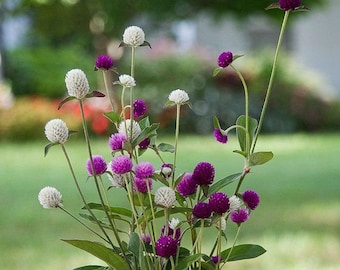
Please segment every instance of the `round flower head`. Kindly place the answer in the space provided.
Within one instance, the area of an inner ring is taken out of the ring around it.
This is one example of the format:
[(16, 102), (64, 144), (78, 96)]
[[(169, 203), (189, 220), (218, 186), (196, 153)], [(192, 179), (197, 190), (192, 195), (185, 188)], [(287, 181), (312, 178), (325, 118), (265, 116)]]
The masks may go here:
[(217, 264), (221, 261), (222, 258), (220, 256), (216, 255), (217, 256), (212, 256), (211, 259), (212, 263)]
[(106, 170), (112, 174), (108, 174), (109, 181), (110, 181), (113, 187), (120, 188), (124, 186), (125, 186), (125, 182), (124, 177), (123, 175), (114, 173), (112, 170), (112, 160), (108, 165)]
[(127, 45), (134, 47), (141, 46), (145, 41), (145, 36), (144, 32), (140, 27), (134, 26), (130, 26), (126, 28), (123, 34), (123, 42)]
[(216, 226), (219, 230), (224, 231), (226, 228), (226, 221), (225, 217), (221, 216), (220, 219), (217, 220)]
[(232, 221), (238, 224), (245, 222), (248, 219), (249, 215), (248, 211), (244, 208), (239, 208), (238, 210), (231, 212), (230, 217)]
[(122, 86), (130, 88), (131, 87), (137, 86), (136, 85), (136, 83), (134, 78), (129, 75), (124, 74), (119, 76), (119, 81)]
[(181, 105), (189, 101), (189, 97), (187, 93), (183, 90), (177, 89), (178, 90), (173, 90), (169, 95), (168, 99), (176, 104)]
[(119, 124), (118, 131), (118, 133), (120, 133), (126, 136), (126, 138), (131, 139), (132, 141), (137, 138), (140, 134), (141, 133), (141, 129), (139, 123), (135, 121), (132, 121), (132, 135), (130, 127), (131, 125), (131, 121), (132, 120), (128, 119), (124, 121), (123, 121)]
[(146, 161), (141, 161), (143, 162), (138, 163), (135, 168), (135, 174), (137, 178), (147, 178), (149, 177), (153, 174), (155, 170), (153, 166), (150, 162)]
[(214, 169), (213, 165), (207, 162), (201, 162), (196, 165), (196, 166), (193, 173), (193, 180), (196, 184), (201, 185), (209, 185), (213, 182), (215, 173), (215, 169)]
[(172, 174), (172, 167), (171, 165), (167, 163), (163, 163), (161, 166), (161, 174), (166, 178), (170, 177)]
[(143, 233), (142, 232), (140, 239), (141, 237), (141, 241), (145, 243), (150, 244), (151, 240), (151, 238), (149, 234)]
[(147, 109), (146, 104), (143, 100), (135, 100), (133, 103), (133, 112), (134, 118), (138, 118), (144, 115), (145, 114)]
[(280, 8), (286, 11), (291, 10), (293, 10), (299, 7), (300, 5), (301, 7), (301, 2), (303, 1), (299, 0), (279, 0), (279, 4)]
[(191, 173), (185, 173), (185, 174), (177, 186), (177, 189), (179, 193), (182, 197), (186, 197), (190, 195), (195, 194), (197, 190), (197, 185), (195, 181), (193, 180), (192, 175)]
[(228, 197), (227, 196), (227, 195), (222, 192), (216, 192), (211, 195), (209, 199), (209, 204), (213, 212), (214, 212), (217, 214), (221, 215), (229, 210), (230, 206)]
[(217, 141), (224, 144), (227, 143), (228, 139), (228, 136), (227, 135), (223, 135), (220, 130), (221, 129), (216, 128), (215, 130), (214, 128), (214, 136), (216, 140)]
[(122, 155), (121, 155), (114, 158), (111, 163), (111, 168), (114, 173), (119, 174), (124, 174), (132, 170), (133, 164), (130, 158), (126, 156)]
[(58, 143), (62, 144), (66, 142), (68, 138), (69, 134), (68, 129), (64, 121), (60, 119), (53, 119), (46, 123), (45, 128), (45, 134), (48, 140), (52, 143)]
[(123, 143), (126, 142), (126, 136), (124, 134), (120, 133), (115, 133), (114, 135), (113, 133), (109, 139), (109, 145), (112, 151), (121, 150), (123, 149)]
[(238, 196), (234, 195), (229, 198), (230, 209), (228, 210), (232, 211), (237, 210), (241, 207), (242, 203), (241, 199)]
[(198, 202), (194, 207), (192, 212), (195, 217), (198, 218), (202, 219), (209, 218), (211, 216), (212, 210), (209, 204), (210, 203), (202, 202)]
[(246, 205), (252, 210), (253, 210), (257, 207), (260, 202), (260, 200), (259, 196), (255, 191), (251, 190), (246, 190), (242, 195), (243, 200)]
[(166, 258), (168, 258), (176, 255), (178, 246), (178, 241), (173, 238), (169, 236), (161, 236), (157, 241), (155, 246), (157, 255)]
[(175, 230), (179, 224), (179, 219), (177, 218), (172, 218), (169, 222), (169, 228), (172, 228), (170, 229)]
[(72, 96), (78, 99), (83, 99), (89, 92), (89, 84), (87, 78), (85, 74), (82, 70), (78, 69), (73, 69), (69, 71), (68, 71), (65, 77), (66, 88), (67, 88), (69, 96)]
[(93, 169), (96, 175), (100, 175), (106, 172), (107, 168), (107, 166), (106, 162), (102, 156), (98, 155), (94, 155), (92, 156), (93, 164), (93, 168), (92, 167), (91, 160), (89, 159), (87, 160), (86, 165), (87, 170), (90, 175), (93, 175)]
[(176, 200), (176, 198), (175, 193), (173, 189), (169, 187), (161, 187), (156, 190), (154, 198), (154, 201), (156, 204), (165, 208), (169, 208), (172, 207)]
[(114, 63), (113, 59), (109, 56), (105, 55), (102, 55), (97, 58), (96, 63), (95, 65), (97, 69), (102, 69), (109, 70), (113, 67)]
[(146, 193), (150, 190), (152, 189), (152, 179), (148, 178), (147, 179), (139, 178), (135, 177), (134, 182), (134, 189), (139, 192), (142, 193)]
[(219, 67), (224, 68), (225, 68), (231, 64), (233, 60), (233, 56), (232, 52), (228, 51), (229, 52), (222, 52), (219, 56), (217, 62)]
[(164, 225), (162, 228), (161, 232), (161, 236), (169, 236), (176, 240), (178, 245), (180, 244), (181, 236), (181, 228), (174, 228), (176, 229), (171, 228), (170, 223), (169, 221), (169, 225), (168, 227)]
[(148, 138), (146, 138), (138, 144), (139, 148), (142, 149), (146, 149), (148, 148), (150, 144), (150, 139)]
[(47, 186), (42, 189), (41, 189), (38, 195), (38, 199), (41, 205), (45, 208), (55, 208), (60, 207), (62, 206), (61, 201), (62, 196), (61, 194), (56, 188)]

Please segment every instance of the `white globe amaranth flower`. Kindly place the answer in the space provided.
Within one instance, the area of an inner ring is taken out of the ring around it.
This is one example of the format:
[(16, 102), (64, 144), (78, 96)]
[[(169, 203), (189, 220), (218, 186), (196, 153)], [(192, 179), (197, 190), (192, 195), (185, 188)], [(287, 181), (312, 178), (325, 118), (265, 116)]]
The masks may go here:
[(230, 209), (229, 207), (229, 211), (231, 212), (237, 210), (242, 206), (242, 201), (238, 196), (234, 195), (229, 198)]
[(137, 138), (140, 134), (141, 132), (141, 128), (138, 122), (137, 122), (133, 120), (132, 123), (132, 135), (131, 132), (131, 121), (132, 120), (128, 119), (124, 121), (123, 121), (119, 124), (118, 131), (118, 133), (120, 133), (126, 136), (126, 138), (130, 139), (130, 137), (132, 141)]
[(117, 174), (112, 171), (112, 167), (111, 165), (112, 161), (108, 164), (107, 168), (107, 172), (108, 171), (112, 174), (108, 174), (108, 178), (111, 183), (113, 187), (120, 188), (125, 186), (125, 183), (124, 176), (120, 174)]
[(173, 230), (175, 230), (177, 227), (179, 223), (179, 219), (177, 218), (172, 218), (169, 222), (169, 227)]
[(144, 32), (140, 27), (136, 26), (130, 26), (126, 28), (123, 34), (123, 42), (127, 45), (134, 47), (141, 46), (145, 41), (145, 34)]
[(38, 199), (41, 205), (45, 208), (53, 208), (62, 207), (62, 199), (61, 201), (62, 196), (61, 194), (56, 188), (47, 186), (40, 190), (39, 194), (38, 195)]
[(217, 220), (216, 226), (219, 230), (224, 231), (226, 228), (226, 221), (225, 217), (221, 216), (219, 220)]
[(78, 99), (83, 99), (88, 94), (90, 90), (89, 85), (87, 78), (85, 74), (82, 70), (78, 69), (72, 69), (66, 73), (65, 80), (66, 86), (69, 96), (72, 96), (77, 98)]
[(182, 105), (183, 104), (189, 101), (189, 97), (186, 91), (179, 89), (175, 90), (173, 90), (169, 95), (168, 99), (176, 104)]
[(166, 208), (171, 208), (174, 204), (176, 200), (175, 192), (172, 188), (168, 187), (161, 187), (155, 191), (154, 201), (157, 205), (162, 206)]
[(62, 144), (66, 142), (68, 140), (69, 134), (68, 128), (66, 124), (63, 120), (59, 119), (53, 119), (46, 123), (45, 128), (45, 134), (48, 140), (52, 143), (58, 143)]
[(119, 81), (122, 86), (128, 87), (132, 87), (136, 86), (136, 84), (135, 80), (132, 76), (124, 74), (119, 76)]

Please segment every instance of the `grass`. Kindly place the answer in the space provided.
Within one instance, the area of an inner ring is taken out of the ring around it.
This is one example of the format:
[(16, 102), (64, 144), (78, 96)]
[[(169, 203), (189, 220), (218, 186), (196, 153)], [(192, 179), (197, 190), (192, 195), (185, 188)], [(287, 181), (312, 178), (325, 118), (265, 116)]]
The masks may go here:
[[(257, 190), (261, 197), (261, 204), (242, 229), (239, 243), (256, 243), (266, 248), (268, 252), (256, 259), (235, 263), (230, 263), (226, 269), (310, 269), (327, 270), (336, 269), (340, 263), (340, 214), (340, 182), (340, 166), (339, 160), (340, 134), (298, 134), (296, 135), (266, 136), (259, 139), (258, 150), (272, 150), (275, 156), (270, 163), (253, 168), (242, 189), (251, 188)], [(0, 143), (0, 186), (1, 190), (0, 205), (0, 232), (1, 242), (0, 269), (22, 270), (41, 269), (49, 270), (70, 269), (90, 263), (100, 263), (90, 255), (69, 246), (58, 239), (89, 238), (88, 232), (79, 227), (73, 220), (60, 211), (42, 209), (37, 200), (37, 194), (42, 187), (49, 185), (58, 188), (62, 193), (65, 207), (76, 214), (82, 206), (61, 151), (58, 147), (52, 148), (47, 157), (43, 157), (44, 142), (31, 142), (26, 144)], [(233, 137), (226, 146), (216, 143), (211, 137), (187, 136), (180, 139), (179, 146), (179, 171), (191, 171), (198, 161), (208, 161), (213, 163), (216, 169), (216, 179), (240, 171), (242, 167), (242, 158), (231, 151), (238, 148)], [(84, 169), (86, 150), (82, 142), (77, 141), (67, 143), (67, 148), (87, 195), (88, 201), (97, 201), (91, 180), (87, 181)], [(108, 161), (110, 157), (106, 141), (98, 140), (93, 143), (93, 153), (104, 154)], [(125, 199), (119, 190), (112, 190), (112, 204), (126, 205)], [(152, 154), (147, 152), (144, 159), (152, 158), (156, 165), (160, 164), (158, 160), (154, 159)], [(224, 190), (230, 193), (234, 186)], [(171, 155), (165, 157), (171, 163)], [(210, 244), (207, 236), (204, 243)]]

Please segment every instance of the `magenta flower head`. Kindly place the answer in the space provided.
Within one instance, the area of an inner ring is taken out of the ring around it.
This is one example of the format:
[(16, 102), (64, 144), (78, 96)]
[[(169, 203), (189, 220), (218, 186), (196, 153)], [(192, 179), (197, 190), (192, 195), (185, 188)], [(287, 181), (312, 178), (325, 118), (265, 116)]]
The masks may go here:
[(146, 113), (147, 108), (146, 103), (142, 100), (135, 100), (133, 103), (133, 112), (134, 118), (138, 118), (142, 116)]
[(115, 133), (114, 135), (113, 133), (109, 139), (109, 145), (112, 151), (122, 150), (123, 148), (123, 143), (127, 141), (126, 136), (124, 134), (120, 133)]
[(211, 216), (212, 212), (212, 210), (209, 204), (210, 203), (202, 202), (198, 202), (194, 207), (192, 212), (195, 217), (198, 218), (202, 219), (209, 218)]
[(211, 259), (212, 263), (216, 264), (220, 262), (222, 260), (221, 256), (212, 256)]
[(279, 0), (279, 4), (280, 8), (284, 10), (284, 11), (293, 10), (301, 6), (301, 2), (303, 1), (299, 0)]
[[(166, 235), (164, 236), (169, 236), (173, 238), (175, 240), (176, 240), (178, 245), (180, 244), (181, 232), (181, 228), (176, 228), (175, 230), (170, 227), (170, 225), (167, 229), (166, 226), (163, 226), (161, 231), (161, 235), (163, 236)], [(167, 231), (167, 235), (165, 234)]]
[(214, 136), (216, 140), (217, 141), (224, 144), (227, 143), (228, 139), (228, 136), (227, 135), (223, 135), (220, 130), (221, 129), (216, 128), (215, 130), (214, 128)]
[(192, 175), (191, 173), (185, 173), (183, 177), (177, 186), (177, 190), (182, 197), (186, 197), (190, 195), (195, 194), (197, 190), (197, 185), (195, 181), (193, 180)]
[(242, 198), (245, 204), (252, 210), (253, 210), (259, 205), (260, 201), (259, 195), (254, 191), (252, 190), (247, 190), (242, 194)]
[(92, 177), (93, 173), (94, 175), (93, 170), (94, 169), (95, 174), (98, 175), (105, 173), (105, 172), (107, 169), (107, 165), (103, 157), (99, 155), (94, 155), (92, 156), (93, 164), (93, 168), (92, 167), (91, 161), (89, 158), (86, 163), (86, 167), (88, 172)]
[(95, 64), (96, 69), (103, 69), (108, 70), (112, 68), (114, 64), (114, 62), (112, 58), (106, 55), (102, 55), (98, 57)]
[(126, 156), (122, 155), (121, 155), (114, 158), (111, 163), (111, 168), (114, 173), (119, 174), (124, 174), (132, 170), (133, 164), (130, 158)]
[(148, 148), (150, 144), (150, 139), (148, 138), (146, 138), (138, 144), (139, 148), (142, 149), (146, 149)]
[(215, 170), (212, 164), (211, 164), (207, 162), (201, 162), (196, 165), (196, 166), (193, 173), (193, 180), (196, 184), (201, 185), (209, 185), (213, 182), (215, 174)]
[(146, 161), (141, 161), (143, 162), (138, 163), (135, 168), (135, 174), (137, 178), (147, 178), (149, 177), (153, 174), (155, 170), (153, 166), (150, 162)]
[(238, 224), (240, 224), (246, 221), (248, 221), (247, 220), (249, 216), (249, 211), (244, 208), (239, 208), (239, 209), (232, 212), (231, 211), (230, 217), (232, 221)]
[(156, 254), (159, 256), (166, 258), (168, 258), (176, 255), (178, 246), (178, 241), (175, 239), (169, 236), (161, 236), (157, 241), (155, 247), (156, 245)]
[(228, 211), (230, 207), (229, 199), (226, 194), (225, 194), (222, 192), (216, 192), (211, 195), (209, 199), (209, 204), (211, 208), (211, 210), (217, 214), (221, 215)]
[(219, 56), (217, 62), (219, 67), (224, 68), (228, 67), (232, 62), (233, 60), (233, 56), (232, 52), (228, 51), (226, 52), (222, 52)]
[(141, 193), (147, 193), (149, 189), (150, 191), (152, 188), (152, 179), (148, 178), (147, 179), (139, 178), (135, 177), (134, 182), (134, 190), (135, 190)]
[(141, 241), (147, 244), (150, 244), (151, 240), (151, 238), (149, 234), (143, 233), (142, 232), (140, 239), (141, 237)]

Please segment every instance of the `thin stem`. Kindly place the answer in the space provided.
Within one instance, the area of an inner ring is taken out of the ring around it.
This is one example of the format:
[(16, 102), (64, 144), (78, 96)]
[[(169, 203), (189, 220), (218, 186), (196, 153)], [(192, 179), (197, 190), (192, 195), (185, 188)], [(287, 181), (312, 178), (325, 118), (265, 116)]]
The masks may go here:
[(222, 228), (221, 230), (222, 224), (222, 216), (219, 220), (219, 230), (218, 234), (217, 249), (217, 253), (218, 263), (216, 265), (216, 270), (220, 269), (219, 268), (220, 256), (221, 250), (221, 246), (222, 232)]
[(105, 88), (110, 104), (112, 108), (112, 111), (115, 111), (114, 107), (115, 109), (115, 107), (111, 96), (109, 90), (107, 82), (107, 72), (108, 71), (104, 70), (102, 71), (104, 84)]
[(231, 247), (227, 257), (224, 262), (226, 263), (230, 257), (230, 256), (235, 245), (239, 234), (241, 228), (241, 224), (239, 224), (238, 227), (235, 237), (232, 247)]
[(284, 15), (284, 16), (280, 32), (276, 49), (274, 59), (268, 86), (265, 98), (260, 117), (258, 125), (252, 146), (251, 152), (253, 153), (254, 152), (258, 137), (260, 133), (263, 124), (264, 118), (268, 104), (269, 98), (271, 94), (275, 75), (279, 53), (281, 47), (282, 41), (286, 27), (290, 11), (286, 11)]
[(172, 186), (174, 189), (175, 180), (174, 182), (176, 166), (177, 156), (178, 142), (179, 138), (180, 120), (180, 113), (181, 105), (179, 104), (177, 104), (176, 111), (176, 122), (175, 139), (174, 159), (173, 166), (172, 182)]

